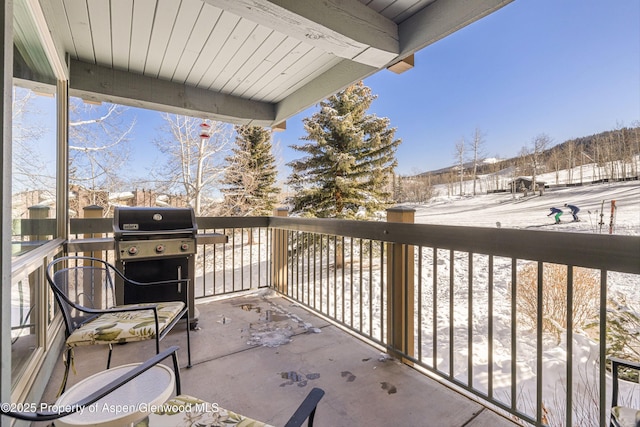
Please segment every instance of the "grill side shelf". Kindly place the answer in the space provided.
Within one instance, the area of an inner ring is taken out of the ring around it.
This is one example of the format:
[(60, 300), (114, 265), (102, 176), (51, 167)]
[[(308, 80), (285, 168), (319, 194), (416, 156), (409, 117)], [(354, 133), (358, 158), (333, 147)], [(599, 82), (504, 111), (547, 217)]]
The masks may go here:
[(228, 243), (228, 236), (223, 234), (217, 233), (204, 233), (202, 234), (196, 234), (196, 240), (197, 244), (221, 244)]
[(66, 252), (69, 253), (77, 252), (81, 252), (104, 251), (115, 250), (115, 242), (113, 238), (107, 237), (109, 238), (97, 238), (75, 239), (67, 241), (66, 246)]

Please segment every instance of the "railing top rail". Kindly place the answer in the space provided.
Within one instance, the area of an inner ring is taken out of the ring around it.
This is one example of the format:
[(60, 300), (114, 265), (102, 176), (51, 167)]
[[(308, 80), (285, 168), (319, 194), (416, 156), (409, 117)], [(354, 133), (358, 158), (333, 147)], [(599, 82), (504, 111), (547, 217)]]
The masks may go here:
[[(640, 236), (629, 236), (508, 229), (381, 222), (332, 219), (315, 219), (284, 217), (197, 217), (198, 227), (202, 229), (229, 228), (269, 227), (289, 230), (375, 240), (386, 242), (414, 245), (505, 257), (563, 264), (636, 274), (640, 274)], [(112, 233), (112, 218), (100, 218), (98, 219), (75, 219), (71, 221), (71, 234), (94, 233)]]
[[(230, 228), (268, 227), (270, 217), (197, 217), (196, 221), (199, 229)], [(70, 220), (70, 234), (76, 234), (101, 233), (109, 233), (113, 232), (113, 218), (109, 217), (103, 218), (74, 218)]]
[(640, 274), (640, 236), (630, 236), (608, 235), (527, 230), (397, 223), (327, 219), (316, 219), (271, 217), (269, 226), (288, 230), (335, 235), (454, 250), (473, 253), (555, 263), (636, 274)]

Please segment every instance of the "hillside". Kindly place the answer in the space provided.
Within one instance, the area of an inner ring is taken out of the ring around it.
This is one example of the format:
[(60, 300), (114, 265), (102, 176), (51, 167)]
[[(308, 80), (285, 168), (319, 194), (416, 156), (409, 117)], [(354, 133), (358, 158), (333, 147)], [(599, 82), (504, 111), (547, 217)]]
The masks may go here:
[[(522, 193), (499, 193), (470, 196), (436, 196), (429, 203), (412, 205), (416, 210), (416, 223), (487, 227), (515, 228), (536, 230), (592, 233), (608, 233), (612, 200), (617, 201), (614, 234), (640, 236), (640, 181), (631, 181), (545, 189), (543, 193), (524, 197)], [(597, 426), (598, 413), (597, 396), (593, 391), (598, 389), (598, 377), (599, 343), (580, 328), (574, 328), (572, 354), (568, 355), (566, 339), (555, 340), (546, 335), (543, 341), (542, 366), (542, 393), (549, 425), (563, 426), (566, 383), (566, 358), (581, 362), (574, 363), (573, 390), (574, 425)], [(510, 396), (510, 381), (502, 380), (511, 376), (512, 314), (510, 302), (511, 269), (502, 265), (494, 268), (495, 300), (492, 313), (488, 311), (486, 287), (474, 285), (473, 306), (479, 319), (492, 317), (494, 339), (488, 347), (488, 321), (474, 321), (473, 366), (474, 382), (483, 383), (489, 374), (486, 361), (489, 350), (493, 352), (493, 374), (496, 379), (493, 390), (494, 396)], [(520, 323), (518, 331), (517, 369), (519, 405), (535, 408), (536, 395), (539, 367), (535, 355), (538, 350), (535, 332)], [(608, 298), (614, 302), (608, 313), (608, 326), (616, 323), (621, 330), (637, 329), (637, 323), (617, 324), (622, 318), (638, 319), (639, 275), (609, 273)], [(466, 347), (455, 347), (453, 372), (465, 372), (467, 360)], [(634, 407), (640, 407), (638, 388), (623, 384), (620, 394)], [(468, 306), (461, 296), (454, 304), (454, 318), (463, 323), (468, 315)], [(489, 273), (485, 263), (474, 263), (474, 280), (485, 284)], [(570, 222), (571, 216), (564, 206), (566, 202), (581, 206), (581, 222)], [(550, 205), (564, 209), (563, 223), (555, 225), (552, 218), (547, 216)], [(455, 328), (455, 342), (464, 343), (468, 338), (465, 328)], [(464, 286), (466, 270), (460, 268), (454, 280), (457, 286)], [(425, 307), (432, 307), (435, 303), (432, 299), (433, 292), (422, 292)], [(430, 320), (423, 320), (422, 327), (427, 330), (432, 327)], [(439, 303), (445, 308), (450, 301), (443, 296)], [(440, 331), (448, 331), (446, 321), (441, 320)], [(447, 195), (446, 186), (441, 186), (437, 191)], [(613, 344), (616, 339), (612, 332), (607, 339)], [(600, 213), (604, 213), (602, 229), (599, 225)], [(439, 342), (448, 342), (444, 332)], [(447, 353), (444, 344), (440, 351)], [(422, 263), (428, 265), (428, 259)]]
[[(614, 234), (631, 235), (640, 235), (640, 181), (635, 181), (596, 184), (574, 187), (562, 187), (546, 189), (541, 197), (538, 193), (524, 197), (522, 193), (505, 193), (485, 194), (474, 196), (454, 196), (450, 197), (438, 195), (426, 204), (404, 204), (416, 208), (415, 223), (487, 227), (499, 226), (505, 228), (529, 228), (541, 230), (595, 233), (608, 233), (611, 214), (611, 200), (616, 201)], [(563, 206), (567, 203), (577, 205), (582, 210), (579, 214), (581, 221), (576, 223), (572, 222), (569, 210)], [(554, 225), (553, 217), (547, 217), (552, 206), (563, 209), (562, 224)], [(443, 188), (439, 188), (439, 194), (446, 194)], [(600, 226), (602, 212), (604, 225)]]
[[(640, 153), (640, 127), (624, 128), (606, 131), (593, 135), (571, 139), (557, 144), (542, 151), (536, 161), (540, 170), (548, 172), (594, 162), (601, 165), (610, 162), (621, 160), (627, 161)], [(532, 175), (531, 167), (534, 162), (531, 144), (524, 143), (520, 153), (517, 157), (503, 159), (479, 156), (484, 159), (479, 162), (476, 173), (482, 175), (497, 173), (501, 171), (510, 170), (516, 175)], [(425, 172), (406, 178), (411, 179), (429, 178), (429, 182), (434, 185), (449, 183), (453, 183), (459, 180), (459, 163), (452, 166)], [(637, 167), (632, 170), (610, 171), (611, 175), (620, 174), (627, 176), (638, 176)], [(469, 160), (463, 165), (465, 177), (472, 173), (473, 162)], [(471, 153), (467, 152), (467, 158), (471, 157)], [(468, 151), (471, 143), (467, 143)], [(454, 157), (452, 148), (452, 161)]]

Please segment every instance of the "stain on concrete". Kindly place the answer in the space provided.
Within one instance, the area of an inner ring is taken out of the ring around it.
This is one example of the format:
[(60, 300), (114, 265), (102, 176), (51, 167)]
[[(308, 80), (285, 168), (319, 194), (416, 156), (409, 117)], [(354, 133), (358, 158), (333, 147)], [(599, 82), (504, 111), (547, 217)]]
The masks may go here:
[(303, 387), (307, 385), (308, 380), (314, 380), (320, 378), (320, 373), (312, 373), (303, 375), (295, 371), (288, 371), (286, 372), (280, 372), (281, 378), (289, 380), (279, 385), (282, 387), (295, 384), (299, 387)]
[(254, 311), (258, 313), (261, 313), (262, 309), (261, 307), (251, 303), (240, 304), (240, 308), (245, 311)]
[(397, 392), (397, 388), (393, 385), (389, 383), (385, 382), (381, 382), (381, 387), (382, 389), (387, 391), (388, 394), (394, 394)]
[(349, 371), (343, 371), (342, 370), (341, 375), (344, 379), (345, 377), (347, 382), (351, 382), (355, 381), (356, 377), (356, 376)]

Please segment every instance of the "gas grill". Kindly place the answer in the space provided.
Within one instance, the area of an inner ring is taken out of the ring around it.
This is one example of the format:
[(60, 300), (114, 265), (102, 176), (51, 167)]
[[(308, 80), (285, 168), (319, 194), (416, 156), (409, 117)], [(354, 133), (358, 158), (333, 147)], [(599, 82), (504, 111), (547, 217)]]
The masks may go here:
[(189, 321), (192, 327), (197, 326), (197, 316), (194, 307), (194, 293), (195, 263), (197, 226), (194, 213), (191, 208), (127, 207), (115, 207), (113, 225), (116, 260), (116, 264), (126, 277), (139, 282), (155, 282), (180, 279), (189, 279), (187, 287), (174, 284), (156, 285), (151, 288), (131, 285), (127, 283), (116, 283), (116, 303), (121, 304), (129, 304), (171, 301), (183, 301), (189, 306)]

